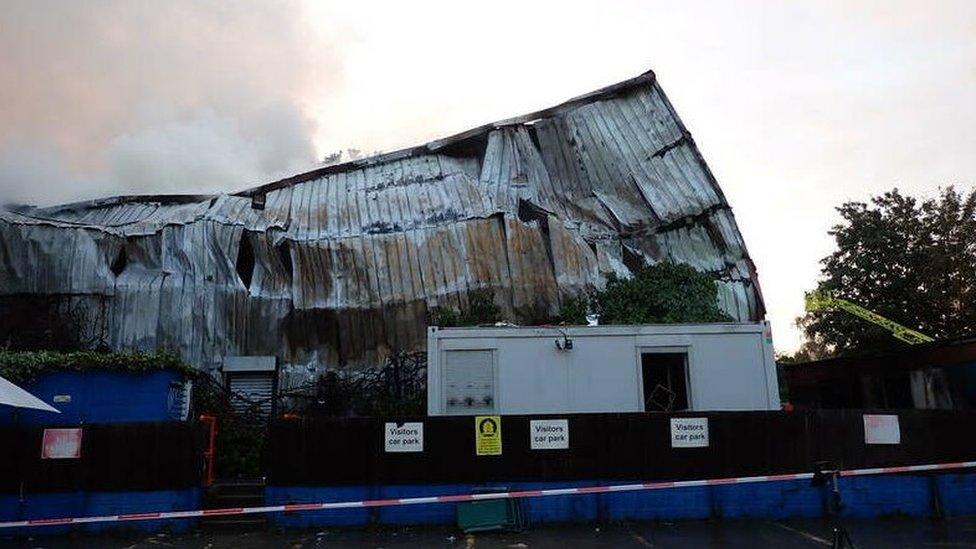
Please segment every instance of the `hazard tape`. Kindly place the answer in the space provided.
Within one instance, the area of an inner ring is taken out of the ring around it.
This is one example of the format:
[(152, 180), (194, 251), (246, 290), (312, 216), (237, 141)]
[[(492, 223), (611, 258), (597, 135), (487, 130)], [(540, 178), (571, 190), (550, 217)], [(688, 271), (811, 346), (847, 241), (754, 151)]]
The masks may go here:
[[(502, 492), (389, 499), (312, 503), (299, 503), (269, 506), (123, 514), (96, 516), (38, 519), (18, 521), (0, 522), (0, 528), (33, 527), (60, 525), (193, 518), (217, 516), (365, 508), (507, 499), (658, 490), (666, 489), (812, 479), (815, 473), (792, 473), (785, 474), (678, 481), (664, 481), (629, 484), (532, 490), (521, 490)], [(846, 477), (971, 468), (976, 467), (976, 461), (847, 470), (840, 471), (839, 476)]]

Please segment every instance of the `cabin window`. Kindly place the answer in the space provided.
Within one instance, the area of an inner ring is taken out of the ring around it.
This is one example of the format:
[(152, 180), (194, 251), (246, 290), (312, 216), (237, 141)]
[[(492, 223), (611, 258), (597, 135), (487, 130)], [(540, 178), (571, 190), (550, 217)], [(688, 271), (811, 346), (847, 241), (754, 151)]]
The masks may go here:
[(888, 375), (882, 377), (880, 386), (881, 392), (881, 407), (889, 409), (911, 409), (915, 407), (912, 395), (911, 380), (908, 372), (899, 372)]
[(644, 411), (680, 411), (689, 409), (687, 354), (670, 352), (646, 352), (641, 354), (641, 363), (643, 386)]

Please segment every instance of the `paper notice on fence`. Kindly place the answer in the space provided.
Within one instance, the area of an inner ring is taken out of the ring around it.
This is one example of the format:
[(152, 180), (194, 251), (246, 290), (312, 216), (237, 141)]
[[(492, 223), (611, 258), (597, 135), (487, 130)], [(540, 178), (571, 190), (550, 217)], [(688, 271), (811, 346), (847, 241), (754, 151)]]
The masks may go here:
[(81, 454), (81, 448), (83, 432), (82, 428), (49, 428), (43, 430), (41, 459), (79, 459)]
[(900, 444), (900, 430), (899, 419), (897, 415), (875, 415), (865, 414), (863, 416), (865, 439), (865, 444), (886, 444), (893, 445)]

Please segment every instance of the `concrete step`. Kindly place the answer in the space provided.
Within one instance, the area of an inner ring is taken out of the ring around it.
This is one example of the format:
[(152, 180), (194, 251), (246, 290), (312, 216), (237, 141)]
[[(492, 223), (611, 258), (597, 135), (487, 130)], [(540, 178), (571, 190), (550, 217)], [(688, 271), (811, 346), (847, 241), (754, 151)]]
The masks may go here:
[[(207, 509), (236, 508), (262, 506), (265, 501), (264, 491), (265, 487), (263, 480), (236, 480), (232, 481), (219, 481), (207, 489), (202, 498), (202, 508)], [(210, 531), (252, 531), (267, 528), (267, 521), (265, 515), (261, 514), (251, 515), (219, 515), (202, 517), (200, 521), (201, 528)]]
[(207, 494), (218, 495), (263, 495), (265, 487), (264, 481), (244, 481), (222, 482), (218, 481), (207, 489)]

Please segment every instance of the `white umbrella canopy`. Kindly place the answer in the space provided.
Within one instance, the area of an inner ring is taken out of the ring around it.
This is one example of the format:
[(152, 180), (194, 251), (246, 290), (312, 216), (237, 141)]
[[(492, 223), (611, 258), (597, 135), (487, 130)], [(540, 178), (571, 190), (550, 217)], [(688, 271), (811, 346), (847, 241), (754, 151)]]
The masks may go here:
[(6, 405), (21, 408), (28, 408), (42, 410), (56, 413), (60, 413), (59, 411), (38, 398), (9, 381), (0, 376), (0, 405)]

